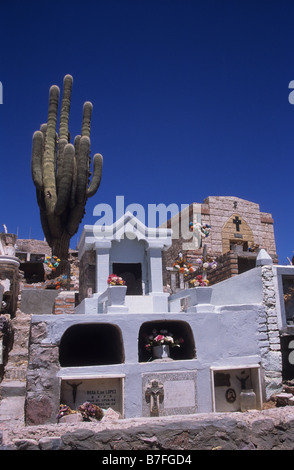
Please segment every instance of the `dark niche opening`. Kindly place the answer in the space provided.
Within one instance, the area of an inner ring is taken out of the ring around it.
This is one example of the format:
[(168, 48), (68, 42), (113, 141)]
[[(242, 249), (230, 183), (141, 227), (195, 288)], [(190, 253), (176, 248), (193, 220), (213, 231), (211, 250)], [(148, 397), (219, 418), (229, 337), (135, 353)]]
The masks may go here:
[(20, 266), (20, 270), (23, 271), (25, 280), (29, 284), (33, 283), (44, 282), (45, 278), (44, 267), (42, 262), (36, 261), (29, 261), (27, 262), (21, 262)]
[(59, 349), (59, 359), (61, 367), (89, 366), (93, 365), (118, 364), (124, 362), (124, 351), (121, 332), (117, 326), (109, 324), (80, 324), (69, 327), (62, 336)]
[(282, 278), (283, 291), (284, 303), (285, 310), (287, 323), (288, 323), (292, 324), (294, 320), (294, 278), (293, 276), (289, 276), (283, 275)]
[(113, 263), (113, 273), (123, 278), (127, 286), (127, 290), (126, 295), (142, 295), (142, 267), (141, 263)]
[(192, 359), (196, 358), (196, 349), (193, 334), (190, 325), (184, 321), (168, 320), (163, 320), (161, 321), (153, 321), (142, 323), (139, 333), (138, 349), (139, 362), (147, 362), (152, 360), (152, 351), (146, 349), (146, 337), (154, 331), (155, 329), (159, 335), (161, 330), (166, 330), (169, 334), (170, 332), (175, 339), (182, 339), (183, 341), (179, 347), (170, 348), (170, 357), (174, 360), (179, 360)]

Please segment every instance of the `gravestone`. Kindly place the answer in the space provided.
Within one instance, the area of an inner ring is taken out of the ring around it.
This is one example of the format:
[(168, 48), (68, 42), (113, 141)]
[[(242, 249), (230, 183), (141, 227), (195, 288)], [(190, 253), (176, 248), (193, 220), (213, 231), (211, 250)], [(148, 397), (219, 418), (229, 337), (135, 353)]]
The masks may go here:
[(66, 404), (72, 409), (76, 409), (85, 402), (89, 402), (99, 406), (100, 408), (105, 409), (111, 408), (122, 416), (123, 416), (123, 402), (122, 398), (123, 392), (123, 381), (122, 377), (103, 377), (87, 379), (83, 378), (67, 379), (64, 377), (61, 383), (61, 403)]
[(54, 306), (55, 300), (58, 295), (59, 290), (26, 288), (22, 290), (21, 303), (20, 307), (22, 312), (29, 314), (54, 314)]
[(164, 416), (178, 414), (196, 413), (197, 409), (196, 382), (197, 371), (176, 371), (172, 372), (156, 372), (143, 374), (143, 391), (143, 410), (142, 415), (146, 417), (151, 416)]

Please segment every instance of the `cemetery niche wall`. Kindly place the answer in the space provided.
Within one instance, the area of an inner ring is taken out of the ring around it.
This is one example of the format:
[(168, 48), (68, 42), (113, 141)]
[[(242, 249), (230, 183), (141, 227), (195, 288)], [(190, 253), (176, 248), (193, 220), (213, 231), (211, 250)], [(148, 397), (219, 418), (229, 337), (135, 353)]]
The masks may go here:
[[(66, 401), (68, 406), (77, 407), (84, 401), (88, 400), (104, 408), (110, 407), (119, 413), (122, 418), (163, 416), (207, 412), (240, 411), (243, 397), (254, 399), (253, 408), (262, 409), (263, 401), (282, 388), (282, 365), (281, 332), (287, 335), (289, 326), (282, 305), (283, 295), (280, 291), (282, 273), (264, 249), (259, 251), (254, 269), (208, 287), (187, 288), (171, 294), (164, 290), (162, 271), (162, 255), (172, 244), (172, 230), (164, 228), (149, 229), (130, 213), (126, 214), (111, 226), (85, 226), (79, 245), (80, 274), (80, 302), (73, 314), (59, 315), (32, 315), (25, 412), (27, 424), (40, 424), (56, 422), (59, 405)], [(132, 288), (128, 294), (126, 286), (108, 286), (107, 279), (115, 267), (120, 269), (119, 274), (130, 280)], [(121, 288), (122, 296), (112, 297), (112, 290)], [(294, 267), (288, 267), (287, 274), (294, 277)], [(208, 294), (203, 300), (200, 295), (204, 288)]]

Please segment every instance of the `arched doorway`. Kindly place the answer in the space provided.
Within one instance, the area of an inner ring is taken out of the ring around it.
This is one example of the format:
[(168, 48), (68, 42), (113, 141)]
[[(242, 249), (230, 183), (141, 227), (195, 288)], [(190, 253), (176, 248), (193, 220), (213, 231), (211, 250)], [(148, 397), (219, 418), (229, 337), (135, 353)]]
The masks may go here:
[(222, 229), (222, 252), (226, 253), (231, 250), (235, 251), (234, 248), (239, 248), (240, 252), (247, 251), (249, 247), (254, 245), (254, 237), (253, 233), (251, 229), (243, 217), (236, 213), (230, 217), (224, 225)]

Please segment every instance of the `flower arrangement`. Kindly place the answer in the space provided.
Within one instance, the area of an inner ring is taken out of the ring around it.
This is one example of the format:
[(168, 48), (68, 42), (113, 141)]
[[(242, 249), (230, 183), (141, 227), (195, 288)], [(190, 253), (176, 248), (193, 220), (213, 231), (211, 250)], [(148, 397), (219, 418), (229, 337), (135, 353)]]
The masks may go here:
[(181, 273), (185, 274), (185, 276), (201, 270), (201, 271), (205, 271), (208, 269), (216, 269), (217, 265), (217, 262), (216, 262), (214, 257), (210, 257), (206, 256), (204, 257), (200, 257), (196, 259), (196, 266), (192, 266), (192, 264), (188, 263), (181, 253), (180, 252), (177, 259), (173, 265), (174, 269)]
[(145, 334), (145, 343), (146, 341), (145, 348), (148, 350), (155, 346), (166, 345), (168, 345), (173, 348), (174, 347), (180, 347), (180, 345), (184, 342), (184, 338), (174, 339), (174, 335), (166, 330), (160, 330), (158, 334), (157, 329), (153, 329), (152, 334)]
[(202, 269), (202, 271), (206, 271), (208, 269), (216, 269), (217, 265), (217, 262), (216, 262), (214, 257), (211, 257), (207, 256), (205, 257), (200, 257), (196, 259), (196, 266), (197, 266), (196, 270), (198, 270)]
[(111, 286), (124, 286), (126, 284), (124, 280), (120, 277), (114, 274), (110, 274), (107, 280), (107, 284)]
[(67, 405), (61, 404), (59, 408), (59, 411), (57, 417), (58, 420), (63, 417), (72, 414), (80, 413), (82, 415), (83, 421), (87, 421), (100, 420), (103, 418), (104, 414), (103, 410), (98, 406), (94, 404), (89, 402), (86, 402), (79, 406), (78, 410), (73, 410)]
[(185, 278), (189, 276), (189, 287), (197, 287), (202, 286), (202, 287), (210, 285), (207, 279), (206, 270), (216, 269), (217, 265), (215, 258), (207, 255), (197, 257), (194, 267), (191, 263), (187, 263), (186, 258), (179, 252), (177, 260), (173, 264), (173, 268), (180, 273), (184, 274)]
[(191, 287), (204, 287), (209, 285), (209, 281), (207, 279), (203, 279), (203, 276), (201, 275), (197, 275), (196, 278), (190, 280), (189, 283)]
[(44, 260), (44, 263), (48, 265), (49, 268), (53, 271), (55, 271), (57, 267), (58, 267), (61, 260), (56, 256), (46, 256)]
[(190, 222), (189, 227), (191, 231), (195, 232), (196, 235), (200, 234), (201, 238), (203, 238), (203, 239), (209, 236), (211, 228), (211, 226), (207, 224), (202, 224), (198, 222), (196, 223)]
[(183, 274), (187, 275), (192, 273), (196, 270), (195, 269), (192, 265), (193, 264), (188, 263), (181, 253), (179, 253), (177, 260), (173, 264), (173, 268), (180, 273)]
[(57, 278), (53, 280), (47, 280), (45, 283), (45, 288), (48, 289), (54, 289), (58, 290), (59, 289), (66, 288), (67, 286), (67, 277), (66, 275), (62, 275)]
[(84, 421), (100, 420), (102, 419), (104, 415), (103, 411), (99, 406), (89, 402), (84, 402), (78, 409), (78, 413), (79, 411), (82, 415)]
[(75, 414), (76, 412), (76, 411), (71, 409), (68, 405), (60, 404), (59, 409), (58, 416), (57, 414), (57, 419), (59, 419), (63, 417), (71, 414)]

